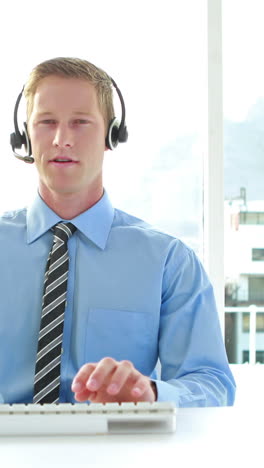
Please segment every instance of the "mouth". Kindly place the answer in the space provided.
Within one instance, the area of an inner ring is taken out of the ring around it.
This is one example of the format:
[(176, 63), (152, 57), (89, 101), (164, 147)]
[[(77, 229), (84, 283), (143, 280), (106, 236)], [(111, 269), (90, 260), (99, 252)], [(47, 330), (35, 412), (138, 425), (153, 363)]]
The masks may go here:
[(55, 157), (48, 162), (52, 164), (58, 166), (56, 165), (63, 166), (67, 166), (71, 165), (76, 164), (79, 162), (77, 161), (67, 157)]

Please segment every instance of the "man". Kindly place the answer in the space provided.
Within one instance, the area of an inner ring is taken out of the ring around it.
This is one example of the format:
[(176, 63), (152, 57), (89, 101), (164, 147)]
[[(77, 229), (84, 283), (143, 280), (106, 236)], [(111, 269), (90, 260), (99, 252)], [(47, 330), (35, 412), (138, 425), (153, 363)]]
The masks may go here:
[[(109, 145), (108, 128), (114, 117), (112, 98), (112, 81), (106, 73), (86, 61), (68, 58), (59, 58), (43, 62), (34, 69), (25, 88), (27, 103), (27, 129), (39, 178), (38, 196), (29, 208), (5, 214), (0, 220), (1, 264), (0, 394), (5, 402), (93, 401), (91, 402), (173, 400), (177, 406), (199, 406), (230, 405), (234, 402), (235, 385), (228, 364), (221, 334), (211, 285), (200, 263), (194, 253), (177, 239), (162, 233), (138, 219), (113, 208), (103, 187), (103, 163), (105, 151)], [(46, 400), (34, 399), (38, 393), (44, 394), (47, 390), (36, 391), (36, 382), (52, 365), (45, 362), (46, 369), (37, 369), (37, 362), (44, 350), (39, 350), (38, 342), (43, 334), (41, 326), (43, 312), (41, 308), (45, 268), (53, 237), (52, 227), (62, 222), (71, 222), (61, 229), (67, 231), (69, 226), (76, 232), (69, 232), (68, 249), (67, 297), (63, 318), (63, 339), (59, 360), (60, 376), (56, 378), (59, 400)], [(160, 379), (155, 369), (159, 358), (161, 367)]]

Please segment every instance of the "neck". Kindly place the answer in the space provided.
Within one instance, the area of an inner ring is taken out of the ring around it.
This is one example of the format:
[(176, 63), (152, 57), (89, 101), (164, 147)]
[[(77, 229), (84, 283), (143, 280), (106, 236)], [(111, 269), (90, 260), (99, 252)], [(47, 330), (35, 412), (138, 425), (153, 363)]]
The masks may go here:
[(41, 197), (44, 201), (57, 215), (63, 219), (68, 220), (72, 219), (90, 208), (100, 200), (103, 195), (103, 188), (101, 188), (96, 191), (89, 192), (84, 196), (80, 196), (80, 194), (72, 193), (58, 193), (50, 191), (46, 191), (40, 188), (39, 189), (39, 193)]

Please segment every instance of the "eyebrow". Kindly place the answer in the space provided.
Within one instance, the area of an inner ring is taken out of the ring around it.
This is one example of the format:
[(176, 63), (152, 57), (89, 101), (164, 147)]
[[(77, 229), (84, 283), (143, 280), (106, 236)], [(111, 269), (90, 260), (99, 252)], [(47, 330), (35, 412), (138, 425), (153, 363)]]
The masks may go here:
[[(46, 111), (42, 111), (44, 112), (38, 112), (36, 115), (41, 117), (47, 115), (47, 116), (54, 115), (54, 112)], [(74, 111), (73, 114), (76, 115), (92, 115), (88, 112), (82, 111)]]
[[(73, 114), (83, 115), (87, 115), (91, 113), (87, 111), (73, 111)], [(37, 115), (50, 115), (56, 113), (54, 112), (48, 111), (44, 111), (42, 112), (37, 112)]]

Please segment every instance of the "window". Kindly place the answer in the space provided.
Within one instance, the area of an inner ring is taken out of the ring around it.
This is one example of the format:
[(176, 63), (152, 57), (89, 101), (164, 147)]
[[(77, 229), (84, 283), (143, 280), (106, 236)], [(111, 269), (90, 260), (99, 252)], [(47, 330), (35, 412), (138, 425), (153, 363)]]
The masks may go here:
[[(264, 364), (264, 351), (256, 351), (256, 362), (259, 363)], [(249, 361), (249, 352), (248, 350), (244, 350), (243, 353), (243, 363), (248, 363)]]
[[(259, 58), (262, 54), (262, 46), (264, 39), (264, 33), (262, 21), (264, 12), (264, 2), (249, 0), (241, 2), (237, 0), (223, 0), (223, 77), (224, 91), (223, 95), (224, 113), (224, 165), (225, 187), (225, 306), (226, 316), (225, 337), (228, 356), (231, 363), (248, 362), (250, 354), (250, 345), (257, 362), (263, 363), (264, 345), (264, 320), (263, 316), (264, 294), (264, 272), (262, 264), (264, 257), (264, 190), (263, 181), (264, 161), (263, 157), (264, 79), (264, 67)], [(255, 327), (250, 327), (250, 317)]]
[[(256, 315), (256, 332), (263, 333), (264, 331), (264, 313), (261, 313), (261, 312)], [(243, 313), (243, 329), (242, 327), (243, 333), (248, 333), (249, 331), (250, 317), (249, 313)]]
[(252, 261), (264, 261), (264, 248), (253, 248), (252, 251)]
[(264, 213), (258, 212), (243, 212), (243, 211), (239, 213), (239, 220), (240, 224), (250, 224), (255, 225), (260, 224), (264, 224)]
[(250, 304), (264, 304), (264, 276), (249, 276), (248, 279), (248, 300)]

